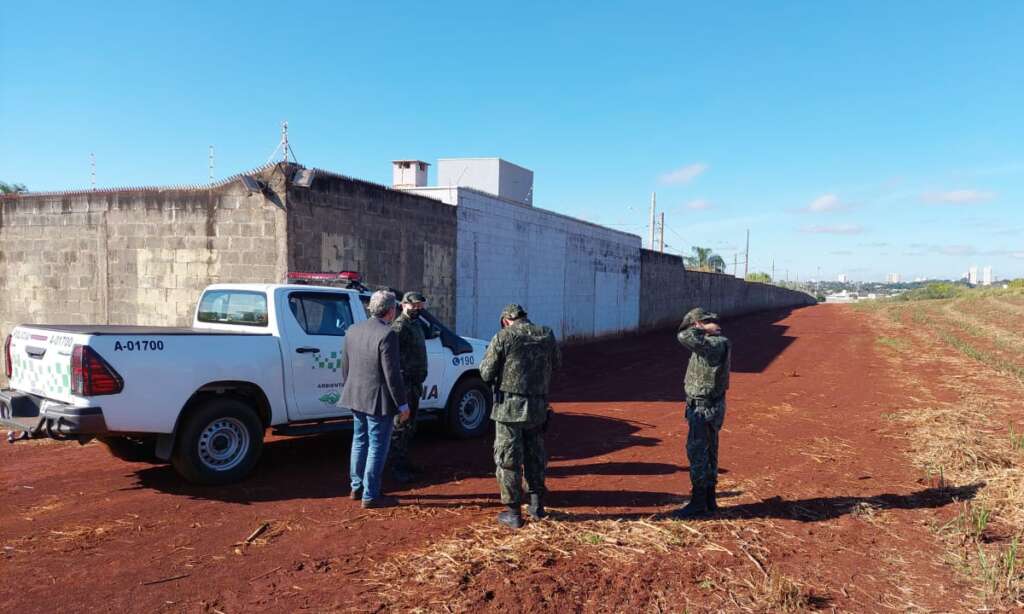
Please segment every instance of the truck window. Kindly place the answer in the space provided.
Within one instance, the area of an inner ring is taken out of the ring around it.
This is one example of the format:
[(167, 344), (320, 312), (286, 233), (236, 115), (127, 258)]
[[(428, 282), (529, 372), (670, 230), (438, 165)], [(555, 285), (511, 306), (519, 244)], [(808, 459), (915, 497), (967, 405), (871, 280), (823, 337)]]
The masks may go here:
[(344, 336), (347, 328), (353, 324), (353, 316), (350, 303), (346, 295), (333, 293), (294, 292), (289, 295), (289, 306), (292, 313), (305, 332), (310, 335), (339, 336)]
[(251, 291), (229, 290), (210, 290), (203, 295), (198, 311), (198, 322), (225, 324), (231, 324), (266, 327), (268, 323), (267, 298), (264, 293)]

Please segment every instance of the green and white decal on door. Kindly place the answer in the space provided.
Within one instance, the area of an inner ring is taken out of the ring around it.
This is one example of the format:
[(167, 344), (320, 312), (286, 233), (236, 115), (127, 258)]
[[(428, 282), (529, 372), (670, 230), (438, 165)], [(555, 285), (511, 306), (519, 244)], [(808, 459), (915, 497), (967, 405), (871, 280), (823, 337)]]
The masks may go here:
[(322, 403), (333, 406), (337, 404), (341, 397), (340, 393), (336, 391), (332, 391), (323, 395), (318, 398)]
[(340, 367), (341, 360), (337, 352), (331, 352), (329, 357), (323, 354), (318, 353), (313, 355), (312, 366), (313, 370), (320, 369), (327, 369), (335, 373)]

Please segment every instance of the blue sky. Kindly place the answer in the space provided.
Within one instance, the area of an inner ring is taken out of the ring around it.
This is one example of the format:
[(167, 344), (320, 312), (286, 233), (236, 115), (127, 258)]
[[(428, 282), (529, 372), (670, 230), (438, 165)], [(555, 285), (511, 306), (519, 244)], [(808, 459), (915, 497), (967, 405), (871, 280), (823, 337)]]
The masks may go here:
[(518, 3), (491, 9), (484, 3), (245, 3), (245, 10), (222, 3), (8, 3), (0, 14), (0, 180), (22, 182), (35, 191), (89, 186), (89, 152), (96, 152), (98, 186), (206, 182), (208, 145), (216, 146), (216, 176), (229, 175), (264, 163), (277, 143), (280, 121), (287, 119), (299, 162), (379, 182), (390, 182), (390, 159), (497, 155), (535, 170), (535, 204), (644, 235), (650, 193), (657, 190), (670, 251), (711, 245), (730, 263), (751, 228), (751, 268), (802, 279), (846, 273), (853, 279), (882, 279), (886, 275), (956, 277), (972, 265), (992, 265), (998, 278), (1024, 277), (1024, 37), (1024, 2), (982, 2), (921, 2), (731, 3), (730, 8), (706, 8), (695, 3)]

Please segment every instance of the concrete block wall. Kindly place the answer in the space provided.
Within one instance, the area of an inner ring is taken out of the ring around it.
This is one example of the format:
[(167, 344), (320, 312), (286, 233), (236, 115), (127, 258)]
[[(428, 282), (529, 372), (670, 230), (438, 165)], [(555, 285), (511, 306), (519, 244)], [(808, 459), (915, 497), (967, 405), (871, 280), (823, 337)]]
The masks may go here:
[(408, 190), (456, 205), (458, 216), (457, 310), (456, 319), (459, 333), (488, 340), (498, 329), (500, 310), (509, 302), (523, 303), (533, 321), (552, 327), (561, 340), (581, 339), (629, 331), (637, 328), (639, 320), (640, 270), (640, 238), (552, 212), (507, 200), (468, 187), (437, 187)]
[(730, 275), (686, 270), (681, 257), (645, 250), (641, 251), (642, 270), (640, 327), (647, 328), (678, 324), (689, 309), (699, 306), (715, 312), (724, 317), (741, 315), (765, 310), (814, 305), (816, 300), (808, 294), (772, 285), (745, 281)]
[(356, 270), (361, 272), (370, 286), (386, 284), (404, 291), (418, 290), (427, 295), (429, 307), (441, 320), (454, 324), (456, 311), (455, 287), (456, 225), (456, 209), (437, 200), (322, 171), (316, 171), (312, 185), (307, 188), (290, 185), (286, 194), (288, 228), (287, 257), (289, 269), (321, 271)]
[(155, 325), (183, 325), (189, 323), (201, 289), (211, 283), (280, 280), (286, 264), (283, 258), (284, 212), (261, 194), (250, 194), (236, 180), (210, 189), (133, 189), (10, 196), (0, 198), (0, 333), (3, 337), (18, 323), (97, 323)]

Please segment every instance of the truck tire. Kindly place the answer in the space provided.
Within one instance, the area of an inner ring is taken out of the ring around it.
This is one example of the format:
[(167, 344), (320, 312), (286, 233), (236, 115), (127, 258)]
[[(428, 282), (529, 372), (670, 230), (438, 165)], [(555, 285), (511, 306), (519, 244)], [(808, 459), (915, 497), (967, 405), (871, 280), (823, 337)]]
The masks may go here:
[(461, 439), (467, 439), (481, 436), (487, 428), (490, 416), (492, 401), (492, 394), (490, 388), (478, 377), (468, 377), (459, 382), (453, 390), (448, 400), (446, 412), (447, 431), (451, 436)]
[(156, 436), (104, 436), (97, 439), (107, 447), (111, 455), (121, 460), (132, 462), (147, 462), (156, 463), (160, 462), (156, 455)]
[(249, 474), (257, 463), (262, 452), (264, 428), (255, 410), (243, 400), (229, 397), (213, 399), (205, 402), (185, 418), (177, 434), (172, 463), (176, 471), (189, 482), (210, 485), (231, 483), (240, 480)]

